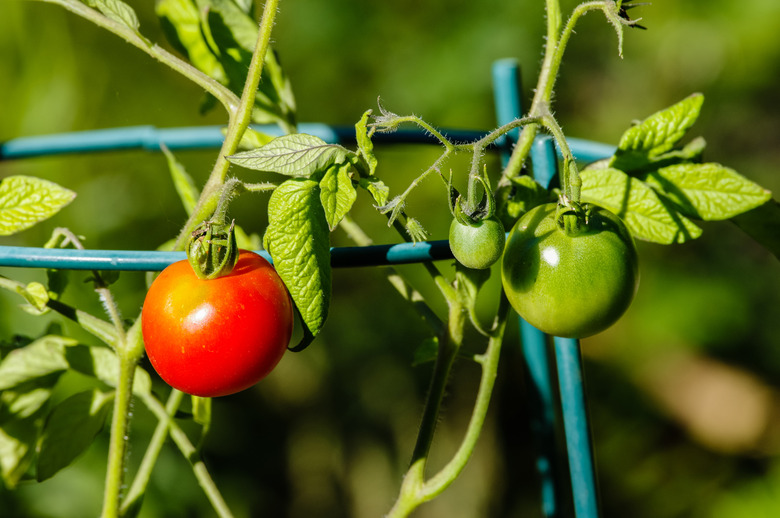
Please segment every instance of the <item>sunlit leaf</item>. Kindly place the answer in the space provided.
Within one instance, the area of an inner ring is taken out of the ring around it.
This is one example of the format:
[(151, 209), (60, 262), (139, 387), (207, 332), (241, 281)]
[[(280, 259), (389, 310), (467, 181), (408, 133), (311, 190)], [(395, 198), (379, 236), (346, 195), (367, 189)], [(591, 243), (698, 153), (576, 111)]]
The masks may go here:
[(351, 178), (350, 174), (353, 170), (351, 164), (347, 163), (341, 164), (333, 164), (326, 170), (320, 182), (320, 198), (330, 230), (332, 231), (349, 211), (357, 198), (357, 193)]
[(317, 137), (306, 134), (294, 134), (278, 137), (262, 147), (254, 150), (241, 152), (227, 158), (232, 163), (250, 169), (262, 171), (274, 172), (293, 177), (308, 177), (318, 172), (324, 171), (329, 165), (344, 161), (349, 151), (339, 145), (329, 144)]
[(622, 135), (617, 149), (609, 164), (610, 167), (628, 172), (640, 168), (660, 155), (673, 149), (698, 118), (704, 98), (701, 94), (694, 94), (668, 108), (657, 112), (638, 124), (631, 127)]
[(319, 332), (327, 316), (331, 290), (331, 273), (328, 224), (320, 200), (320, 188), (317, 181), (306, 179), (290, 179), (281, 184), (271, 195), (268, 206), (269, 224), (264, 237), (265, 248), (273, 259), (275, 268), (287, 287), (305, 325), (304, 342), (298, 347), (305, 347)]
[(120, 23), (137, 32), (140, 26), (138, 18), (132, 7), (120, 0), (87, 0), (87, 4), (91, 7), (95, 8), (108, 18)]
[(696, 238), (701, 234), (701, 229), (681, 214), (676, 211), (672, 203), (663, 199), (651, 188), (636, 178), (630, 177), (623, 172), (615, 169), (583, 170), (581, 174), (582, 183), (581, 200), (599, 205), (622, 217), (633, 236), (640, 239), (665, 244), (680, 243)]
[(34, 459), (44, 417), (48, 410), (48, 405), (53, 387), (59, 378), (59, 372), (35, 379), (35, 381), (22, 384), (0, 393), (0, 474), (6, 487), (14, 488), (27, 472)]
[(374, 176), (378, 162), (373, 151), (373, 142), (369, 136), (367, 126), (369, 117), (373, 111), (367, 110), (355, 126), (356, 130), (356, 139), (360, 156), (365, 164), (367, 169), (365, 173), (368, 176)]
[(50, 374), (65, 371), (69, 366), (65, 356), (66, 347), (75, 345), (77, 342), (73, 339), (50, 335), (38, 339), (28, 345), (11, 351), (0, 363), (0, 390), (5, 390)]
[(643, 180), (660, 191), (675, 203), (681, 212), (689, 217), (705, 220), (720, 220), (727, 219), (762, 205), (771, 198), (771, 193), (730, 168), (714, 163), (684, 163), (662, 168), (643, 176)]
[[(117, 387), (119, 376), (119, 360), (116, 354), (110, 348), (95, 346), (79, 345), (66, 349), (65, 355), (69, 368), (88, 376), (93, 377), (111, 387)], [(151, 393), (151, 379), (148, 373), (141, 367), (136, 367), (134, 375), (133, 392), (140, 395), (146, 395)]]
[(10, 235), (26, 229), (52, 216), (74, 199), (76, 193), (49, 181), (27, 176), (10, 176), (3, 179), (0, 183), (0, 235)]
[(197, 203), (200, 193), (193, 179), (187, 172), (184, 166), (179, 162), (166, 146), (162, 145), (161, 148), (166, 158), (169, 170), (176, 190), (183, 205), (187, 216), (191, 215)]

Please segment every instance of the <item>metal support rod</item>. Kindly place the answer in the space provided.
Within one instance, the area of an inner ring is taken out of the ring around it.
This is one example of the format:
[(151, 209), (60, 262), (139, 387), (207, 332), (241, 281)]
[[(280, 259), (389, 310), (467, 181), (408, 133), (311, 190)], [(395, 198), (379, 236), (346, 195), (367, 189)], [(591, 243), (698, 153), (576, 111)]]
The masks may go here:
[[(582, 366), (579, 340), (555, 337), (554, 339), (563, 424), (571, 483), (571, 488), (576, 518), (597, 518), (599, 513), (593, 457), (585, 396), (583, 387)], [(537, 181), (546, 187), (557, 172), (558, 158), (552, 138), (544, 135), (536, 140), (532, 149), (532, 158)]]
[(595, 518), (599, 516), (596, 482), (589, 425), (582, 373), (582, 364), (579, 340), (556, 337), (554, 340), (563, 418), (574, 502), (575, 518)]
[[(0, 246), (0, 266), (35, 268), (47, 268), (81, 270), (156, 271), (160, 271), (172, 263), (187, 258), (184, 252), (120, 250), (61, 249), (11, 246)], [(345, 247), (331, 248), (331, 263), (333, 267), (340, 268), (394, 265), (453, 259), (447, 239), (415, 243), (402, 243), (390, 245), (378, 245), (363, 247)], [(265, 251), (261, 249), (258, 253), (271, 262), (271, 256)]]
[[(553, 384), (550, 377), (550, 368), (547, 357), (547, 342), (545, 334), (518, 317), (523, 354), (529, 376), (530, 386), (531, 429), (535, 439), (537, 453), (536, 467), (540, 482), (542, 513), (545, 518), (555, 518), (560, 516), (559, 493), (556, 483), (555, 409), (553, 399)], [(494, 63), (492, 71), (497, 123), (502, 126), (522, 116), (521, 102), (520, 71), (517, 62), (512, 59), (504, 59)], [(519, 135), (519, 129), (508, 134), (508, 142), (503, 143), (501, 157), (504, 164), (508, 161), (511, 150)]]

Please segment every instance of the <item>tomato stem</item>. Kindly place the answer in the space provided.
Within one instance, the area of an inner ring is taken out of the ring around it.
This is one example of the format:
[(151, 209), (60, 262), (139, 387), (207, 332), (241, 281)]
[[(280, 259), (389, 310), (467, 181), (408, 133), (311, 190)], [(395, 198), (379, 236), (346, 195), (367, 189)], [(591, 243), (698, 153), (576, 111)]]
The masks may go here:
[(502, 343), (509, 306), (506, 297), (502, 296), (498, 314), (498, 321), (495, 330), (491, 332), (487, 348), (484, 354), (476, 356), (475, 360), (482, 366), (482, 374), (474, 408), (463, 440), (457, 451), (447, 465), (443, 468), (424, 485), (423, 492), (426, 500), (431, 499), (443, 492), (450, 484), (456, 480), (465, 467), (475, 448), (486, 418), (497, 374)]
[(217, 99), (229, 113), (235, 110), (239, 104), (239, 99), (225, 86), (201, 71), (157, 45), (152, 43), (135, 30), (126, 25), (108, 17), (78, 0), (38, 0), (47, 3), (57, 4), (77, 15), (82, 17), (118, 36), (139, 49), (191, 80)]
[(174, 390), (170, 397), (167, 407), (163, 406), (156, 398), (150, 396), (142, 398), (144, 403), (167, 429), (172, 439), (184, 457), (189, 461), (195, 476), (217, 514), (221, 518), (230, 518), (234, 517), (208, 471), (197, 449), (191, 442), (186, 434), (178, 425), (169, 412), (177, 406), (181, 396), (174, 393), (179, 391)]
[(116, 518), (120, 516), (121, 492), (125, 470), (125, 462), (127, 451), (130, 407), (135, 369), (137, 363), (136, 359), (128, 357), (123, 351), (118, 351), (119, 377), (116, 390), (111, 428), (107, 469), (103, 503), (102, 518)]
[[(121, 506), (121, 515), (125, 515), (131, 509), (139, 503), (145, 491), (149, 481), (155, 464), (160, 454), (168, 436), (169, 428), (169, 420), (163, 420), (159, 420), (144, 454), (143, 458), (134, 478), (131, 486)], [(170, 394), (167, 402), (165, 408), (166, 415), (173, 417), (181, 404), (184, 394), (180, 391), (173, 389)], [(145, 399), (144, 401), (148, 407), (150, 403)]]
[(456, 452), (448, 463), (436, 475), (425, 481), (425, 469), (440, 408), (450, 371), (462, 343), (464, 326), (467, 317), (465, 309), (459, 302), (450, 306), (450, 319), (447, 339), (441, 340), (422, 423), (410, 467), (405, 476), (398, 498), (386, 518), (402, 518), (407, 516), (421, 504), (434, 498), (440, 494), (456, 480), (465, 467), (475, 448), (486, 418), (496, 378), (506, 322), (509, 312), (509, 305), (506, 297), (502, 295), (497, 315), (496, 325), (490, 335), (488, 346), (484, 354), (478, 355), (474, 359), (483, 367), (479, 387), (471, 417), (462, 441)]
[(397, 500), (386, 518), (398, 518), (407, 516), (414, 509), (428, 499), (423, 493), (425, 469), (444, 395), (452, 366), (462, 343), (464, 326), (467, 318), (465, 309), (456, 298), (449, 300), (449, 319), (447, 331), (439, 340), (437, 356), (420, 427), (410, 467), (406, 474)]
[[(543, 62), (531, 106), (528, 113), (530, 117), (539, 117), (545, 120), (543, 126), (550, 130), (566, 160), (571, 154), (566, 139), (550, 110), (554, 88), (567, 45), (577, 23), (582, 16), (593, 10), (602, 10), (610, 21), (613, 21), (614, 1), (608, 0), (591, 1), (577, 5), (561, 30), (561, 13), (559, 0), (546, 0), (547, 32)], [(540, 125), (532, 124), (523, 128), (517, 143), (504, 170), (499, 187), (509, 187), (511, 179), (519, 175), (529, 155)], [(571, 198), (579, 202), (578, 189), (566, 194)], [(561, 180), (561, 187), (572, 191), (570, 182)], [(572, 181), (576, 184), (578, 176), (574, 167)]]
[(264, 7), (255, 48), (249, 67), (248, 73), (240, 101), (235, 110), (231, 110), (226, 135), (209, 178), (204, 186), (195, 208), (178, 235), (174, 247), (175, 251), (185, 248), (189, 234), (202, 222), (209, 218), (216, 211), (220, 201), (230, 164), (227, 157), (235, 153), (243, 136), (251, 121), (255, 98), (262, 74), (265, 58), (269, 48), (270, 40), (276, 14), (280, 0), (267, 0)]

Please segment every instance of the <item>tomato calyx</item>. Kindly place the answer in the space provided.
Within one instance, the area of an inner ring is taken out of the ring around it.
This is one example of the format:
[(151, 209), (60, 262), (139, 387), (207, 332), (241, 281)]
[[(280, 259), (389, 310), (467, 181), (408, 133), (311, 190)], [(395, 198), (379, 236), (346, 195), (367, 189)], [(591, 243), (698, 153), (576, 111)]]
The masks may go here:
[(485, 185), (485, 197), (476, 210), (471, 210), (462, 206), (462, 197), (458, 195), (454, 200), (451, 207), (453, 218), (449, 233), (449, 245), (454, 257), (459, 263), (467, 268), (477, 270), (487, 269), (500, 258), (504, 248), (506, 233), (502, 223), (495, 215), (495, 202), (491, 191), (484, 181), (480, 177), (479, 181)]
[(206, 280), (216, 278), (230, 273), (238, 260), (239, 251), (236, 241), (234, 220), (228, 225), (224, 222), (209, 220), (200, 224), (192, 233), (186, 250), (188, 261), (198, 278)]
[(490, 219), (494, 217), (496, 209), (494, 195), (487, 182), (481, 176), (477, 176), (473, 179), (482, 185), (485, 192), (480, 202), (471, 204), (468, 200), (463, 206), (463, 197), (454, 188), (450, 186), (452, 193), (450, 200), (450, 210), (453, 216), (460, 224), (465, 225), (474, 226), (479, 225), (481, 221)]
[(590, 216), (593, 209), (589, 203), (581, 204), (570, 200), (563, 196), (559, 201), (555, 216), (555, 220), (558, 228), (566, 233), (568, 236), (573, 237), (587, 230), (590, 220)]

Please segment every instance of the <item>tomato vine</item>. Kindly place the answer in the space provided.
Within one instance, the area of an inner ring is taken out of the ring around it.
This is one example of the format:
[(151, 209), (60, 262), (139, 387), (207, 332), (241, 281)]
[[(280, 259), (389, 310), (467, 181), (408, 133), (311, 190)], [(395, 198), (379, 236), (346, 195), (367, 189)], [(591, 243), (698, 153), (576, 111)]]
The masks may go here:
[[(396, 115), (380, 102), (377, 114), (367, 109), (355, 126), (355, 150), (298, 131), (289, 83), (270, 44), (280, 0), (266, 0), (258, 27), (251, 14), (251, 2), (159, 0), (158, 13), (173, 29), (174, 46), (185, 50), (183, 60), (142, 36), (134, 9), (120, 0), (40, 0), (59, 5), (118, 36), (201, 87), (227, 111), (225, 137), (208, 178), (199, 190), (169, 150), (163, 149), (188, 218), (167, 248), (189, 251), (191, 264), (177, 263), (152, 282), (142, 314), (129, 323), (122, 318), (109, 286), (112, 280), (106, 272), (93, 271), (91, 281), (109, 316), (107, 321), (61, 302), (56, 280), (27, 284), (0, 277), (0, 287), (22, 296), (35, 314), (53, 311), (72, 320), (108, 346), (83, 352), (96, 367), (89, 373), (110, 388), (79, 396), (62, 408), (91, 403), (83, 428), (93, 435), (105, 417), (108, 401), (113, 404), (102, 517), (130, 516), (138, 511), (155, 465), (169, 436), (186, 459), (219, 517), (233, 516), (191, 438), (174, 420), (188, 392), (194, 421), (205, 436), (211, 424), (211, 398), (247, 389), (273, 369), (288, 346), (296, 307), (302, 338), (291, 350), (299, 352), (315, 342), (328, 317), (331, 289), (330, 234), (339, 227), (361, 247), (373, 241), (350, 213), (359, 196), (364, 196), (402, 240), (416, 244), (429, 238), (422, 216), (412, 215), (408, 202), (423, 182), (438, 175), (453, 218), (449, 238), (456, 268), (442, 268), (428, 261), (421, 265), (440, 300), (427, 300), (398, 269), (389, 268), (388, 280), (427, 323), (433, 370), (411, 461), (387, 517), (402, 518), (447, 489), (462, 472), (471, 457), (488, 413), (506, 327), (513, 308), (539, 329), (553, 335), (580, 338), (605, 330), (625, 312), (636, 290), (638, 275), (634, 238), (666, 244), (694, 239), (702, 232), (692, 220), (729, 219), (771, 201), (771, 193), (727, 167), (702, 161), (702, 141), (680, 146), (681, 139), (699, 115), (704, 97), (695, 94), (627, 129), (611, 158), (591, 165), (579, 162), (552, 110), (553, 93), (565, 51), (581, 17), (600, 10), (616, 32), (621, 57), (625, 27), (640, 27), (625, 11), (639, 4), (610, 0), (586, 1), (576, 6), (564, 24), (559, 0), (546, 0), (547, 33), (542, 64), (528, 114), (492, 130), (472, 142), (457, 142), (422, 117)], [(2, 391), (35, 385), (49, 395), (62, 372), (78, 368), (67, 348), (80, 346), (63, 337), (45, 337), (0, 360)], [(469, 423), (451, 457), (436, 471), (429, 466), (429, 457), (454, 363), (465, 356), (481, 369)], [(410, 124), (433, 138), (442, 149), (438, 157), (395, 195), (373, 147), (376, 134), (393, 131)], [(226, 214), (235, 197), (247, 193), (270, 193), (263, 245), (275, 266), (244, 250), (252, 241)], [(37, 195), (49, 202), (27, 221), (11, 222), (11, 231), (19, 231), (57, 212), (74, 198), (71, 191), (41, 180), (18, 177), (1, 186), (21, 200)], [(131, 483), (125, 481), (132, 398), (137, 397), (159, 421)], [(534, 181), (529, 155), (539, 133), (551, 134), (560, 156), (560, 178), (548, 189)], [(475, 302), (489, 276), (500, 271), (503, 279), (488, 326), (479, 321)], [(183, 331), (200, 307), (189, 302), (203, 294), (226, 302), (190, 336)], [(520, 133), (501, 171), (490, 170), (485, 154), (515, 133)], [(140, 366), (144, 352), (171, 389), (165, 404), (152, 391), (150, 374)], [(247, 182), (231, 175), (231, 165), (276, 176), (277, 182)], [(31, 464), (33, 453), (18, 457), (3, 478), (13, 487)], [(82, 246), (78, 236), (61, 228), (46, 247)], [(284, 134), (274, 139), (251, 126), (261, 120), (275, 122)], [(40, 472), (54, 474), (68, 462), (38, 458)], [(468, 170), (445, 171), (458, 155), (469, 158)], [(43, 404), (20, 418), (44, 419)], [(266, 276), (239, 281), (247, 269)], [(250, 369), (254, 353), (271, 352)], [(464, 346), (473, 334), (481, 340), (477, 348)], [(454, 188), (457, 179), (467, 184), (463, 196)], [(231, 374), (215, 380), (210, 368)], [(41, 441), (36, 423), (35, 427), (30, 444)], [(13, 363), (45, 366), (26, 370)], [(261, 292), (275, 295), (259, 303)], [(39, 458), (53, 447), (40, 447)], [(244, 290), (232, 295), (233, 283)], [(436, 309), (443, 300), (446, 316)]]

